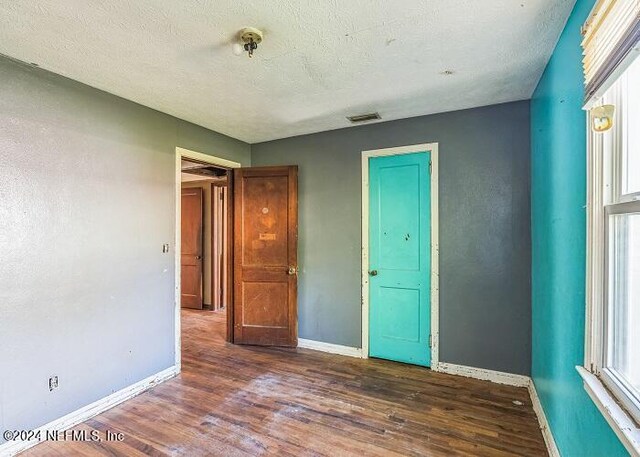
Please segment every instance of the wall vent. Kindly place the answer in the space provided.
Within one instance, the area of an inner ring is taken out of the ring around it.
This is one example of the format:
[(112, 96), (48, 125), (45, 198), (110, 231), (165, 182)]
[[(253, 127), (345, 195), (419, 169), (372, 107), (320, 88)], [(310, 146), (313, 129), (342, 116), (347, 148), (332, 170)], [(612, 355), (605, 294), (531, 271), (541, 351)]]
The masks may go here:
[(370, 113), (366, 114), (351, 116), (347, 116), (347, 119), (352, 123), (360, 123), (374, 120), (378, 120), (382, 119), (378, 112), (373, 112), (375, 113)]

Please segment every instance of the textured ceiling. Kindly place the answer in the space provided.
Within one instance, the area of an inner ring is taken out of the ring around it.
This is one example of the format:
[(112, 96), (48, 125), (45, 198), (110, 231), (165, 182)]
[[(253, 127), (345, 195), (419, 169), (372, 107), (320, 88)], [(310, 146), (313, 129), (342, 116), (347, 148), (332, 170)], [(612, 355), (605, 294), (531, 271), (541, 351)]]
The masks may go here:
[[(250, 143), (349, 126), (345, 116), (375, 111), (388, 120), (529, 98), (575, 0), (251, 0), (109, 0), (0, 0), (0, 52), (84, 83)], [(265, 37), (254, 58), (233, 55), (231, 45), (238, 30), (248, 25), (263, 29)], [(441, 74), (446, 70), (455, 72), (451, 75)]]

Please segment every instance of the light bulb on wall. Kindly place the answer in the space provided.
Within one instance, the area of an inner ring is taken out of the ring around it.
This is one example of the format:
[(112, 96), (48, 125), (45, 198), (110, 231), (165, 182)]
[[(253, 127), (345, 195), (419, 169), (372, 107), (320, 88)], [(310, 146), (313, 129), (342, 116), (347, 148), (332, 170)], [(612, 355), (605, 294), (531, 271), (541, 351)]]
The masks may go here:
[(595, 132), (604, 132), (610, 129), (613, 125), (613, 121), (615, 109), (615, 105), (603, 105), (593, 108), (590, 112), (591, 116), (592, 128)]

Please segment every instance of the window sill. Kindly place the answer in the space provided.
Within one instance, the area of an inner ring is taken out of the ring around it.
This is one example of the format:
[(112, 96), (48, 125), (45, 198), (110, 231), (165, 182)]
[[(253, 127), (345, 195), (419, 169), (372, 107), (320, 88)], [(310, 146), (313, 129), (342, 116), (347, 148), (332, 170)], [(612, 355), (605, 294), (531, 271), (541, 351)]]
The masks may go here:
[(625, 447), (632, 455), (640, 455), (640, 429), (624, 410), (620, 406), (598, 378), (593, 374), (581, 366), (576, 366), (577, 371), (583, 379), (584, 387), (587, 392)]

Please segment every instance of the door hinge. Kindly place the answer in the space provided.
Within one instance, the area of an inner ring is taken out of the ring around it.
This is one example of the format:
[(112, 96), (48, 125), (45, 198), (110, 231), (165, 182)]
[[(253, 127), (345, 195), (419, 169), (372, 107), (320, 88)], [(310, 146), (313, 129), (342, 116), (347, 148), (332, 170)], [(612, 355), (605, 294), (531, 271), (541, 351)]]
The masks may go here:
[(433, 341), (432, 334), (430, 334), (429, 337), (429, 347), (432, 348), (433, 346)]
[(432, 174), (432, 161), (430, 161), (429, 164), (429, 173)]

